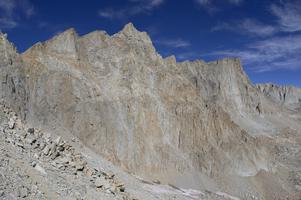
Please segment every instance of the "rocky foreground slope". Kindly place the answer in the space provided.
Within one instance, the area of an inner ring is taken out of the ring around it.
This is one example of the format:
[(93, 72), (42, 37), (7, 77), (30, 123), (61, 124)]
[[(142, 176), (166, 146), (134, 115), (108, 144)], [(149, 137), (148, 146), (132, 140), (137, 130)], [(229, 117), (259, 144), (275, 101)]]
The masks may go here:
[[(18, 115), (24, 124), (67, 138), (78, 138), (80, 144), (78, 148), (85, 153), (92, 151), (94, 162), (105, 159), (124, 175), (123, 183), (128, 186), (129, 193), (122, 192), (110, 198), (167, 199), (212, 199), (216, 198), (265, 199), (301, 199), (301, 131), (300, 94), (298, 89), (290, 90), (284, 94), (287, 103), (283, 103), (283, 90), (272, 89), (268, 86), (254, 86), (244, 72), (239, 60), (230, 58), (208, 63), (201, 61), (177, 63), (174, 57), (162, 58), (156, 51), (148, 35), (144, 32), (140, 32), (131, 24), (127, 24), (122, 31), (111, 36), (102, 31), (96, 31), (83, 36), (78, 36), (74, 29), (70, 29), (43, 43), (38, 43), (21, 55), (16, 50), (3, 34), (0, 40), (0, 97), (5, 105), (11, 107)], [(84, 178), (80, 178), (82, 186), (89, 187)], [(57, 173), (46, 175), (51, 177), (62, 176)], [(90, 196), (81, 196), (78, 198), (94, 199)], [(53, 191), (62, 189), (63, 186), (57, 186)], [(72, 179), (66, 179), (67, 183), (71, 184)], [(133, 184), (140, 189), (133, 189)], [(40, 152), (46, 151), (43, 147)]]

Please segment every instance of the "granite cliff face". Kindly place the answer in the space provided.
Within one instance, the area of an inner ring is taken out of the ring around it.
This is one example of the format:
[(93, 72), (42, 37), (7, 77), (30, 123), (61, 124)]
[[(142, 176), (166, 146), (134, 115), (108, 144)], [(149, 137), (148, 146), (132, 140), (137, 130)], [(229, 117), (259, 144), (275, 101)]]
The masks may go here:
[(132, 24), (127, 24), (122, 31), (111, 36), (102, 31), (96, 31), (83, 36), (78, 36), (74, 29), (70, 29), (43, 43), (38, 43), (20, 56), (2, 34), (0, 47), (1, 65), (1, 87), (0, 96), (6, 103), (12, 106), (25, 122), (66, 136), (71, 135), (78, 137), (83, 144), (124, 170), (150, 180), (159, 180), (165, 184), (172, 184), (179, 187), (215, 191), (223, 191), (243, 199), (298, 199), (301, 195), (300, 164), (300, 127), (301, 114), (296, 107), (291, 108), (291, 104), (300, 103), (300, 89), (273, 89), (269, 86), (253, 86), (244, 72), (239, 59), (229, 58), (213, 62), (198, 61), (177, 63), (175, 57), (162, 58), (156, 51), (147, 33), (138, 31)]
[(294, 109), (300, 109), (301, 107), (301, 89), (291, 86), (278, 86), (274, 84), (259, 84), (257, 86), (261, 92), (262, 92), (265, 94), (274, 101), (281, 104), (286, 106), (291, 107)]

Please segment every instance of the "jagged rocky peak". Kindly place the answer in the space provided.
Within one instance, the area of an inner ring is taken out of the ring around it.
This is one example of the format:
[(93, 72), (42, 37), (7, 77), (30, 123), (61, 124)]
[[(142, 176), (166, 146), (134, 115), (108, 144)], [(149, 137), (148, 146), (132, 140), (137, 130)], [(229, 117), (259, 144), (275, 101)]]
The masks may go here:
[[(91, 57), (95, 58), (96, 54), (109, 54), (112, 50), (119, 54), (118, 51), (129, 52), (128, 46), (135, 52), (135, 56), (152, 60), (157, 60), (163, 58), (157, 52), (153, 44), (151, 39), (147, 33), (137, 30), (132, 23), (127, 23), (121, 31), (111, 36), (106, 33), (105, 31), (97, 30), (82, 36), (78, 35), (75, 29), (71, 28), (55, 36), (51, 39), (43, 43), (39, 42), (29, 49), (23, 54), (24, 59), (42, 57), (45, 55), (59, 57), (63, 59), (76, 59), (84, 57)], [(216, 66), (221, 73), (225, 72), (234, 74), (238, 73), (246, 77), (239, 58), (227, 58), (207, 63), (201, 60), (191, 61), (193, 62), (187, 61), (181, 63), (177, 63), (175, 56), (170, 56), (164, 59), (164, 61), (167, 65), (175, 66), (179, 64), (182, 66), (188, 65), (209, 66), (209, 68)]]
[(3, 63), (0, 64), (4, 64), (2, 65), (8, 64), (12, 65), (13, 60), (19, 57), (18, 52), (14, 45), (7, 39), (7, 34), (3, 33), (0, 32), (0, 59), (1, 59)]
[(132, 24), (134, 23), (129, 22), (131, 23), (126, 24), (122, 30), (121, 33), (130, 37), (132, 37), (136, 35), (140, 34), (140, 30), (139, 32), (134, 25)]
[(4, 34), (0, 32), (0, 51), (1, 59), (4, 60), (4, 59), (7, 60), (7, 55), (8, 57), (7, 52), (8, 49), (7, 45), (8, 43), (7, 38), (7, 34)]
[(23, 53), (25, 59), (31, 58), (35, 58), (35, 57), (44, 55), (57, 56), (64, 56), (64, 58), (69, 59), (73, 59), (77, 58), (77, 41), (79, 37), (77, 33), (74, 28), (70, 28), (61, 33), (58, 34), (51, 39), (45, 42), (39, 42), (37, 43), (32, 47)]
[(133, 23), (127, 23), (122, 30), (118, 33), (115, 35), (122, 36), (123, 36), (131, 40), (134, 40), (146, 43), (147, 44), (152, 44), (152, 42), (149, 36), (146, 32), (141, 32), (134, 27)]
[[(155, 59), (159, 56), (156, 51), (154, 47), (150, 38), (146, 32), (141, 32), (136, 29), (132, 23), (129, 23), (119, 32), (111, 36), (104, 31), (97, 30), (82, 36), (79, 36), (73, 28), (67, 30), (57, 35), (51, 39), (47, 41), (42, 43), (38, 43), (29, 49), (23, 54), (25, 58), (32, 57), (32, 58), (45, 55), (59, 57), (63, 59), (76, 59), (89, 56), (95, 57), (96, 55), (88, 55), (92, 53), (96, 54), (96, 52), (103, 54), (108, 54), (112, 51), (118, 52), (119, 51), (129, 52), (130, 48), (137, 56), (143, 56)], [(108, 50), (105, 52), (101, 50), (107, 49)], [(43, 52), (43, 55), (40, 53)]]
[(16, 53), (16, 49), (13, 44), (9, 42), (7, 38), (7, 34), (3, 33), (0, 32), (0, 47), (1, 51), (4, 51), (2, 52), (7, 51), (5, 52), (10, 51), (15, 51)]
[(65, 56), (76, 57), (77, 47), (76, 48), (78, 36), (75, 30), (76, 29), (71, 28), (56, 36), (52, 39), (46, 42), (45, 45), (48, 51), (52, 52), (53, 53), (61, 54)]
[(169, 65), (176, 65), (177, 61), (176, 62), (176, 57), (174, 55), (170, 55), (172, 56), (169, 56), (165, 58), (164, 57), (165, 62)]
[(130, 47), (135, 50), (137, 54), (143, 57), (147, 57), (148, 56), (152, 58), (152, 59), (156, 59), (156, 57), (160, 55), (157, 53), (150, 37), (146, 32), (142, 32), (136, 29), (134, 25), (131, 23), (127, 23), (121, 31), (113, 35), (112, 38), (113, 40), (119, 38), (126, 42), (129, 46)]
[(0, 31), (0, 41), (3, 42), (3, 40), (7, 40), (7, 34), (3, 33)]

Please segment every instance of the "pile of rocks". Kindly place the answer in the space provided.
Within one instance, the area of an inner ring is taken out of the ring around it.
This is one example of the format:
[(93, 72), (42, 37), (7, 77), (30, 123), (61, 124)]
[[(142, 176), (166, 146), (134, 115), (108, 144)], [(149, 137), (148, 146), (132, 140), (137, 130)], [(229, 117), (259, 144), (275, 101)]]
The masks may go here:
[[(29, 128), (25, 126), (14, 112), (3, 104), (0, 104), (0, 108), (3, 112), (7, 121), (3, 123), (3, 128), (2, 132), (4, 133), (5, 143), (15, 146), (17, 151), (24, 152), (31, 155), (28, 164), (45, 176), (47, 176), (47, 171), (42, 167), (46, 163), (59, 171), (77, 178), (85, 177), (89, 179), (96, 191), (103, 192), (114, 195), (122, 196), (122, 199), (131, 199), (127, 193), (124, 184), (116, 178), (113, 173), (108, 173), (96, 168), (89, 166), (84, 156), (80, 153), (78, 153), (74, 147), (60, 137), (61, 136), (53, 138), (52, 135), (43, 133), (40, 129), (29, 127)], [(26, 198), (26, 194), (29, 189), (25, 187), (21, 187), (19, 194), (20, 193), (19, 197)]]

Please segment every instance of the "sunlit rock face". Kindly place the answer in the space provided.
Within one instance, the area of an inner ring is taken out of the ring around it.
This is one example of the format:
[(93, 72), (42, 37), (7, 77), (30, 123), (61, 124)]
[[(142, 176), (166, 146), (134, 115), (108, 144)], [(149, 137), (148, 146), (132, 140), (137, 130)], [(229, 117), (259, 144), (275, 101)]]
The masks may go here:
[[(300, 157), (300, 134), (300, 111), (279, 105), (277, 99), (270, 98), (274, 94), (261, 87), (253, 86), (244, 72), (239, 59), (230, 58), (208, 63), (201, 61), (177, 63), (175, 57), (162, 58), (156, 51), (147, 33), (138, 31), (132, 24), (127, 24), (122, 31), (111, 36), (103, 31), (96, 31), (83, 36), (78, 36), (74, 29), (70, 29), (45, 42), (36, 44), (20, 56), (3, 35), (0, 46), (1, 66), (1, 86), (0, 97), (14, 106), (25, 120), (44, 128), (77, 136), (86, 145), (115, 164), (130, 172), (142, 177), (189, 188), (219, 190), (247, 199), (253, 195), (262, 199), (272, 199), (276, 197), (289, 197), (293, 199), (298, 196), (298, 165), (296, 157)], [(6, 76), (13, 78), (13, 82), (8, 83)], [(293, 102), (298, 94), (292, 91)]]
[(265, 94), (274, 101), (283, 105), (294, 108), (295, 109), (301, 109), (301, 89), (291, 86), (280, 86), (273, 84), (258, 84), (257, 86), (260, 90), (262, 92)]

